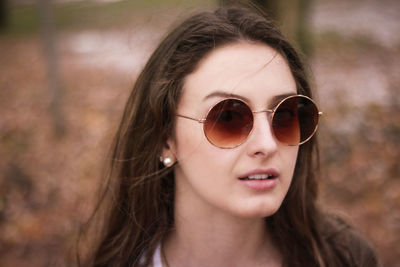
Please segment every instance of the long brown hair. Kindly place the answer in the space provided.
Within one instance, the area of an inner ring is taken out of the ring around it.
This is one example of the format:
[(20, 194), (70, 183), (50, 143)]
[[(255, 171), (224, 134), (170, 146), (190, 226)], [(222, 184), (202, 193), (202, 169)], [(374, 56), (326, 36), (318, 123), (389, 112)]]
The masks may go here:
[[(108, 204), (108, 210), (102, 222), (99, 239), (94, 245), (94, 251), (84, 264), (94, 266), (149, 266), (156, 247), (173, 225), (174, 205), (174, 181), (173, 168), (166, 168), (161, 165), (159, 158), (167, 139), (173, 132), (175, 113), (180, 97), (184, 80), (187, 75), (194, 71), (200, 60), (217, 47), (242, 40), (263, 43), (273, 48), (286, 59), (297, 85), (298, 93), (312, 97), (311, 91), (305, 69), (297, 53), (270, 20), (258, 11), (242, 8), (220, 8), (215, 11), (202, 12), (190, 17), (174, 29), (161, 43), (151, 57), (136, 81), (127, 103), (120, 126), (115, 138), (106, 190), (95, 212), (99, 212), (101, 206)], [(283, 257), (285, 266), (352, 266), (349, 262), (356, 261), (339, 240), (343, 240), (340, 233), (349, 227), (339, 221), (323, 215), (316, 203), (317, 193), (317, 181), (315, 175), (318, 164), (316, 136), (300, 147), (292, 184), (279, 210), (265, 220)]]

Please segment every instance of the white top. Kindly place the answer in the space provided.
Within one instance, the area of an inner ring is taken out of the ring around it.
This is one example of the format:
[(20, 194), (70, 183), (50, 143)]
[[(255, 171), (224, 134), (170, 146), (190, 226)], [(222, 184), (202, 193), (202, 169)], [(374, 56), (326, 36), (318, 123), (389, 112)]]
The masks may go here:
[(156, 267), (163, 267), (161, 257), (161, 245), (160, 243), (157, 247), (153, 256), (153, 265), (151, 266)]

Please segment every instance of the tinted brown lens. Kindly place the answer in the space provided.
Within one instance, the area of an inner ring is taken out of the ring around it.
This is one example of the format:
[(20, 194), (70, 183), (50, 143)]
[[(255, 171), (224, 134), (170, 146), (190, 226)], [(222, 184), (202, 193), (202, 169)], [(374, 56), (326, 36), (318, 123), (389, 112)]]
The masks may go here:
[(300, 97), (298, 96), (289, 98), (281, 103), (276, 110), (273, 116), (272, 127), (275, 135), (278, 140), (289, 145), (297, 145), (305, 141), (314, 134), (318, 121), (318, 110), (315, 104), (309, 99), (305, 97)]
[(223, 148), (230, 148), (238, 146), (245, 141), (253, 126), (253, 117), (252, 112), (248, 106), (242, 101), (234, 99), (228, 99), (222, 101), (213, 107), (208, 114), (204, 126), (204, 131), (207, 138), (213, 145)]

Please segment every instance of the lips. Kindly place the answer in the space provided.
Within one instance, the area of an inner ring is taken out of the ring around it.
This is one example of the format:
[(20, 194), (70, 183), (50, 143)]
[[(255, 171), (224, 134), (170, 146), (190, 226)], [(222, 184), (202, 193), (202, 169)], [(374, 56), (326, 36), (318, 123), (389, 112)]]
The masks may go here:
[(275, 169), (271, 168), (267, 169), (257, 169), (244, 174), (239, 177), (239, 180), (242, 185), (249, 189), (254, 190), (259, 192), (261, 191), (265, 191), (272, 190), (278, 183), (279, 172)]
[(267, 169), (263, 170), (263, 169), (254, 170), (243, 175), (238, 178), (241, 180), (264, 180), (277, 178), (279, 175), (279, 174), (276, 170), (271, 168), (272, 169)]

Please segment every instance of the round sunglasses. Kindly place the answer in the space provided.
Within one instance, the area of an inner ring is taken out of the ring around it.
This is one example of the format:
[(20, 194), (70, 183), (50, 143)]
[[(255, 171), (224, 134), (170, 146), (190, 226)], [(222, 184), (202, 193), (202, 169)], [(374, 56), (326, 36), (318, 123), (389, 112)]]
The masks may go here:
[(318, 109), (314, 101), (309, 97), (302, 95), (292, 95), (285, 98), (278, 103), (275, 108), (258, 111), (252, 111), (248, 105), (242, 100), (234, 98), (230, 98), (222, 100), (211, 108), (204, 119), (198, 119), (183, 115), (177, 114), (177, 116), (203, 123), (203, 130), (206, 137), (211, 144), (220, 148), (234, 148), (244, 143), (252, 131), (254, 120), (253, 114), (266, 112), (271, 114), (270, 121), (273, 134), (278, 141), (291, 146), (295, 146), (300, 145), (306, 142), (313, 136), (317, 129), (319, 118), (322, 113)]

